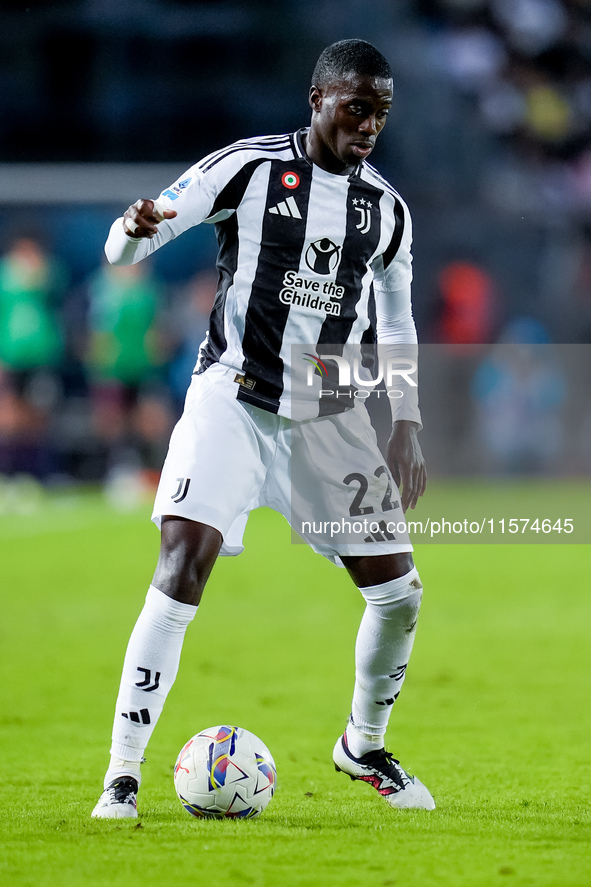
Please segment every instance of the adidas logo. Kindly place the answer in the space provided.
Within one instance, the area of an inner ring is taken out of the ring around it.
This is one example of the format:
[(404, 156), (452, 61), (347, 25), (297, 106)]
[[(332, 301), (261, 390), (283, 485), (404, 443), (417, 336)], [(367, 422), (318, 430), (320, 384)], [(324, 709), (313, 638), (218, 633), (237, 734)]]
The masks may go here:
[(374, 704), (379, 705), (386, 706), (393, 705), (396, 700), (400, 694), (400, 692), (398, 692), (392, 697), (388, 698), (383, 701), (376, 700)]
[(128, 719), (137, 724), (139, 724), (141, 719), (141, 724), (147, 725), (151, 723), (150, 715), (148, 709), (144, 708), (145, 709), (141, 709), (139, 713), (135, 711), (130, 711), (129, 713), (123, 712), (121, 713), (124, 718)]
[(363, 541), (369, 543), (374, 542), (393, 541), (397, 537), (388, 530), (386, 522), (383, 519), (378, 525), (380, 531), (375, 532), (365, 537)]
[(273, 207), (269, 208), (269, 213), (298, 219), (302, 219), (300, 212), (294, 197), (290, 195), (285, 201), (282, 201)]

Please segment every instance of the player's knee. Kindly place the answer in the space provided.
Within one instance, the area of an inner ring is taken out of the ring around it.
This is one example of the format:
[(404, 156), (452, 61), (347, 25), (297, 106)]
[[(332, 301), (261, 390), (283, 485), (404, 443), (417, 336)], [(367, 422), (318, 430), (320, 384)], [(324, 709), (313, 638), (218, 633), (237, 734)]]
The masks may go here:
[(405, 598), (391, 605), (388, 611), (388, 617), (397, 619), (400, 624), (404, 625), (407, 632), (412, 632), (415, 628), (419, 614), (422, 600), (422, 586), (421, 589), (413, 591)]
[(361, 589), (367, 604), (376, 608), (382, 618), (394, 618), (401, 622), (407, 623), (411, 631), (415, 626), (422, 600), (423, 588), (417, 569), (414, 567), (407, 575), (378, 586)]

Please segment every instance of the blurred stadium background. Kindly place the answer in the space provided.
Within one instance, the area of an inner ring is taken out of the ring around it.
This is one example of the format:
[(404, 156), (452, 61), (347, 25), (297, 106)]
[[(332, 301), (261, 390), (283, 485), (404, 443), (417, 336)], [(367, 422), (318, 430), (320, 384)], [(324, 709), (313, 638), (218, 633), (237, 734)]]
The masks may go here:
[(308, 79), (319, 51), (331, 41), (356, 35), (372, 41), (391, 60), (395, 73), (395, 102), (390, 121), (375, 152), (375, 162), (410, 204), (415, 223), (415, 315), (423, 350), (423, 404), (436, 435), (424, 439), (434, 475), (483, 474), (588, 475), (591, 469), (591, 407), (589, 387), (591, 320), (591, 0), (349, 0), (271, 0), (199, 2), (176, 0), (64, 0), (47, 4), (3, 0), (0, 17), (0, 475), (10, 479), (34, 478), (44, 484), (116, 482), (135, 476), (153, 484), (182, 402), (215, 289), (215, 239), (209, 226), (193, 230), (133, 270), (106, 268), (102, 250), (111, 221), (139, 196), (155, 196), (202, 155), (241, 137), (292, 130), (308, 123)]
[[(157, 533), (147, 527), (146, 514), (172, 426), (179, 414), (215, 288), (215, 237), (209, 226), (194, 229), (135, 269), (109, 269), (102, 248), (112, 221), (140, 196), (155, 196), (197, 159), (237, 138), (291, 130), (309, 123), (309, 77), (320, 49), (334, 40), (358, 35), (375, 43), (395, 67), (395, 104), (374, 160), (412, 207), (415, 237), (415, 314), (421, 342), (421, 397), (430, 488), (423, 504), (436, 516), (575, 518), (579, 541), (590, 542), (591, 439), (591, 0), (272, 0), (189, 2), (178, 0), (4, 0), (0, 5), (0, 533), (4, 596), (0, 625), (3, 685), (0, 880), (8, 885), (128, 884), (140, 875), (147, 886), (180, 882), (190, 871), (215, 884), (429, 884), (479, 887), (507, 880), (546, 887), (591, 885), (588, 856), (589, 770), (587, 552), (574, 546), (420, 546), (420, 571), (429, 592), (414, 656), (410, 690), (397, 716), (396, 753), (436, 791), (441, 816), (392, 820), (379, 801), (331, 772), (330, 749), (349, 699), (353, 644), (363, 601), (323, 559), (289, 544), (283, 519), (262, 509), (249, 523), (245, 555), (217, 564), (196, 631), (187, 637), (183, 668), (151, 747), (140, 827), (109, 829), (88, 820), (104, 765), (122, 651), (157, 556)], [(259, 830), (217, 831), (183, 820), (169, 779), (176, 752), (194, 731), (228, 719), (261, 734), (277, 756), (282, 789)], [(569, 542), (575, 537), (557, 533), (493, 537), (495, 542)], [(479, 542), (467, 535), (421, 541)]]

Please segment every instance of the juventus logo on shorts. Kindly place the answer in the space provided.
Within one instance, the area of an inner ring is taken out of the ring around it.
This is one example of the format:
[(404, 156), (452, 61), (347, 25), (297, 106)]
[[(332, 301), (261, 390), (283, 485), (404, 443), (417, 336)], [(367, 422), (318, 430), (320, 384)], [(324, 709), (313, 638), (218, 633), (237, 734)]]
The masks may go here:
[(190, 478), (177, 478), (178, 483), (178, 487), (174, 493), (170, 498), (177, 504), (184, 500), (188, 492), (190, 484)]

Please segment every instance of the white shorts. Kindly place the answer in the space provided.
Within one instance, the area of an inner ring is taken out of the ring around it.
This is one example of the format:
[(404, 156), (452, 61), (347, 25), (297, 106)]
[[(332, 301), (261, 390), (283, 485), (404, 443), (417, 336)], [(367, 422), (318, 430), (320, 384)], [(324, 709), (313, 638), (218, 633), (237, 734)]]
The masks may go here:
[(222, 555), (238, 555), (243, 549), (243, 535), (250, 510), (266, 505), (284, 515), (292, 527), (294, 541), (305, 541), (316, 551), (338, 564), (340, 556), (380, 555), (412, 551), (396, 486), (385, 464), (364, 406), (337, 415), (296, 422), (237, 400), (236, 370), (216, 363), (201, 374), (192, 377), (183, 414), (173, 431), (155, 500), (152, 520), (160, 527), (163, 515), (174, 515), (216, 527), (223, 537)]

